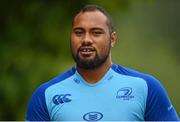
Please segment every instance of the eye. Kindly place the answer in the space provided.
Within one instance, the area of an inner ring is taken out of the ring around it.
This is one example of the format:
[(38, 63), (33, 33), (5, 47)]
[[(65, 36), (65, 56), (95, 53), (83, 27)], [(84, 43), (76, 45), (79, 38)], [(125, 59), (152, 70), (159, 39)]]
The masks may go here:
[(95, 36), (101, 36), (99, 35), (104, 34), (100, 31), (94, 31), (91, 33)]
[(76, 36), (81, 36), (83, 33), (83, 31), (81, 30), (75, 30), (74, 32)]

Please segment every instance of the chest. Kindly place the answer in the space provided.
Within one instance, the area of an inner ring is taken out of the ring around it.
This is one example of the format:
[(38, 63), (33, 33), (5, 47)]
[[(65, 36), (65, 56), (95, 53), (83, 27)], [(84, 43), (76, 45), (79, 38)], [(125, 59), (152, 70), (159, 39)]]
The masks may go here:
[(52, 120), (71, 121), (95, 121), (99, 120), (104, 121), (117, 120), (115, 121), (126, 120), (143, 120), (145, 105), (145, 101), (144, 97), (143, 92), (142, 90), (138, 88), (133, 86), (133, 85), (122, 84), (120, 85), (116, 85), (110, 86), (112, 85), (106, 85), (98, 87), (80, 87), (82, 86), (76, 87), (57, 90), (48, 96), (49, 100), (47, 100), (47, 105), (49, 113), (50, 116)]

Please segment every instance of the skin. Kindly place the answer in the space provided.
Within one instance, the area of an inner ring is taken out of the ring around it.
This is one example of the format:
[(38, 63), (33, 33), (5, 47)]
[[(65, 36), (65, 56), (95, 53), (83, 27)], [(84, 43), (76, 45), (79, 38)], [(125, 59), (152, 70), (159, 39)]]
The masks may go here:
[[(107, 23), (107, 18), (104, 14), (99, 11), (93, 11), (91, 12), (80, 12), (74, 19), (71, 35), (71, 47), (72, 53), (74, 56), (78, 54), (81, 60), (93, 60), (95, 57), (96, 53), (101, 57), (102, 57), (107, 54), (107, 58), (104, 63), (97, 68), (93, 69), (85, 69), (77, 66), (77, 70), (86, 81), (90, 83), (95, 83), (99, 81), (105, 74), (111, 66), (112, 62), (111, 58), (111, 54), (110, 50), (107, 49), (111, 49), (114, 45), (116, 40), (116, 33), (114, 32), (110, 33), (109, 30)], [(93, 50), (88, 52), (78, 51), (84, 44), (90, 45), (91, 46)]]

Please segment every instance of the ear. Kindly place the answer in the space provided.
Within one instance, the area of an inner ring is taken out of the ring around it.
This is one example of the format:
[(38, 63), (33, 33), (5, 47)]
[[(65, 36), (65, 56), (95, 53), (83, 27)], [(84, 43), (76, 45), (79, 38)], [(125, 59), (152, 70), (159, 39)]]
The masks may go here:
[(111, 47), (114, 47), (116, 40), (117, 36), (116, 38), (116, 32), (112, 32), (111, 35)]

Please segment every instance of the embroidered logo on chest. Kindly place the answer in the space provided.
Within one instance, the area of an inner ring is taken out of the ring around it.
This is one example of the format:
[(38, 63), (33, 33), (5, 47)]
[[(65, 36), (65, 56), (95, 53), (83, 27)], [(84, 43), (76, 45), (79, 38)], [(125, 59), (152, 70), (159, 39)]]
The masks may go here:
[(135, 98), (134, 97), (132, 94), (133, 91), (131, 87), (124, 87), (120, 89), (117, 91), (116, 97), (117, 99), (128, 100)]
[(62, 94), (58, 95), (55, 95), (52, 100), (55, 105), (57, 105), (70, 102), (72, 101), (69, 97), (72, 95), (70, 94)]

